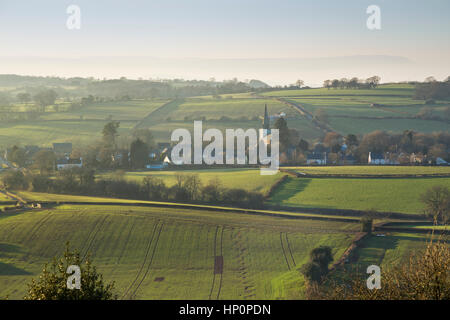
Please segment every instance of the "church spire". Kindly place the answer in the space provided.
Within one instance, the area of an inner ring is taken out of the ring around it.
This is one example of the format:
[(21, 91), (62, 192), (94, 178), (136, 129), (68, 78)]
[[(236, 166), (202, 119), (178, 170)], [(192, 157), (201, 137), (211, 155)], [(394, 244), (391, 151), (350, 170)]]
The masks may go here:
[(263, 129), (265, 129), (269, 130), (270, 128), (270, 122), (267, 109), (267, 104), (265, 104), (265, 108), (263, 124)]

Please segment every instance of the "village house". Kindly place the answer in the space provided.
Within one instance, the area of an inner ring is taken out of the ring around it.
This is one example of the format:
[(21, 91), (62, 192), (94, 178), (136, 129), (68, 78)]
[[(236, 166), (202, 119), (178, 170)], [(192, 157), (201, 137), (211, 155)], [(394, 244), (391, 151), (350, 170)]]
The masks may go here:
[(421, 153), (411, 153), (409, 159), (410, 163), (413, 164), (422, 164), (426, 162), (426, 156)]

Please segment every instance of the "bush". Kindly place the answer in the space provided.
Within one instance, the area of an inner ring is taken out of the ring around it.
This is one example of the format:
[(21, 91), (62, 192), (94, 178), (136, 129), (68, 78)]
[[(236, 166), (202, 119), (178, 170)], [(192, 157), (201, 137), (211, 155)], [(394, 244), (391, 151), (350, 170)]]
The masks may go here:
[(25, 176), (22, 172), (18, 170), (13, 170), (15, 171), (10, 171), (6, 173), (2, 180), (5, 189), (10, 190), (24, 190), (28, 188), (28, 184), (27, 180)]
[(361, 218), (361, 231), (364, 232), (371, 233), (372, 231), (373, 219), (369, 217), (365, 217)]
[(321, 246), (310, 251), (310, 261), (306, 264), (301, 267), (300, 272), (304, 275), (305, 279), (309, 282), (308, 286), (322, 282), (322, 281), (329, 271), (328, 266), (333, 260), (332, 251), (330, 247), (326, 246)]
[(307, 281), (312, 282), (320, 282), (322, 278), (323, 274), (322, 275), (322, 270), (319, 264), (313, 262), (309, 262), (302, 266), (300, 270), (301, 272), (304, 276)]
[[(41, 274), (37, 280), (32, 279), (31, 283), (28, 286), (28, 292), (24, 299), (27, 300), (108, 300), (117, 299), (117, 297), (113, 292), (115, 283), (105, 284), (101, 274), (97, 272), (96, 268), (91, 262), (89, 256), (83, 264), (78, 251), (71, 251), (68, 242), (63, 256), (59, 259), (54, 258), (49, 267), (46, 263)], [(70, 274), (65, 273), (70, 265), (80, 266), (81, 272), (81, 285), (80, 289), (69, 289), (67, 285), (67, 281)]]
[(382, 278), (382, 285), (381, 289), (373, 290), (369, 290), (365, 280), (358, 274), (354, 274), (349, 279), (345, 277), (342, 283), (337, 283), (328, 281), (319, 288), (309, 298), (313, 299), (360, 300), (450, 300), (450, 246), (440, 239), (437, 241), (431, 240), (424, 251), (418, 254), (412, 253), (409, 260), (394, 267), (383, 271)]
[(436, 223), (447, 224), (450, 220), (450, 192), (449, 188), (441, 185), (436, 185), (427, 190), (421, 197), (421, 201), (425, 204), (425, 212), (428, 216), (433, 218)]

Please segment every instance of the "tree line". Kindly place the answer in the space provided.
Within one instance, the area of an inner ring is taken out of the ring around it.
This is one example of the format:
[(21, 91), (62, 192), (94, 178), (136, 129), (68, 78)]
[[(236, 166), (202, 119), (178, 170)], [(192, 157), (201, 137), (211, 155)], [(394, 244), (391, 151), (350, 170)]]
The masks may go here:
[(217, 177), (203, 184), (198, 175), (194, 174), (175, 174), (175, 185), (169, 186), (161, 179), (150, 175), (144, 178), (142, 182), (128, 181), (120, 174), (114, 174), (109, 178), (98, 178), (94, 170), (86, 168), (72, 168), (59, 171), (55, 176), (40, 174), (24, 173), (18, 170), (5, 173), (2, 178), (3, 187), (9, 190), (30, 190), (35, 192), (92, 196), (154, 201), (168, 201), (186, 203), (204, 203), (258, 209), (263, 208), (264, 197), (263, 193), (250, 191), (239, 188), (226, 188)]

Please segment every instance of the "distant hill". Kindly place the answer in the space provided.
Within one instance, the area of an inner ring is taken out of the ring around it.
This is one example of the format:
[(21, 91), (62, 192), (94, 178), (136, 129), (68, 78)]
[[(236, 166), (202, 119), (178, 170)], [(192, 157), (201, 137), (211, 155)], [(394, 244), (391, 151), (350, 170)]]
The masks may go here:
[(251, 88), (258, 89), (264, 89), (269, 88), (271, 87), (267, 84), (259, 80), (253, 79), (249, 81), (248, 84)]

